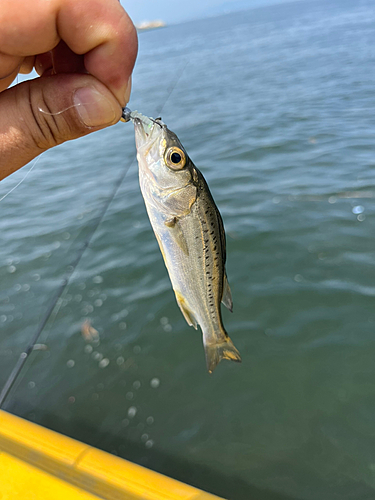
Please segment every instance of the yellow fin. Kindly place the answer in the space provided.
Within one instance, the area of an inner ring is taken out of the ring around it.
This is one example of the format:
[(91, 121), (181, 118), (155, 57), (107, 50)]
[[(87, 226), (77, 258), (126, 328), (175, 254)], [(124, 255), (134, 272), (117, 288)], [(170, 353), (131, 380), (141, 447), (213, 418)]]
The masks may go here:
[(175, 291), (176, 298), (178, 305), (180, 308), (189, 326), (193, 326), (197, 331), (197, 322), (192, 312), (188, 307), (184, 298), (179, 292)]
[(219, 362), (223, 359), (231, 360), (237, 362), (241, 362), (241, 356), (229, 337), (227, 337), (225, 341), (220, 343), (214, 344), (204, 344), (205, 350), (207, 369), (211, 374)]

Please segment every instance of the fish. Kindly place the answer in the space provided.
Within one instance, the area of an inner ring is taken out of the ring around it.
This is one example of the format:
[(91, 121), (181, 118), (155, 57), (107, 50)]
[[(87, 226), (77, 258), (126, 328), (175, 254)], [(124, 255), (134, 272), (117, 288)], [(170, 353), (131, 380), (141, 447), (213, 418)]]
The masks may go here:
[(95, 342), (99, 341), (100, 337), (99, 336), (99, 332), (93, 327), (92, 327), (90, 319), (85, 319), (81, 326), (81, 333), (84, 339), (88, 342)]
[(226, 257), (226, 239), (222, 218), (203, 175), (193, 163), (177, 136), (160, 118), (154, 119), (127, 108), (123, 121), (130, 120), (134, 123), (140, 186), (149, 218), (163, 257), (179, 307), (188, 324), (196, 329), (198, 324), (202, 330), (207, 369), (210, 374), (222, 359), (240, 362), (241, 356), (224, 328), (221, 311), (221, 302), (232, 312), (233, 303), (225, 267)]

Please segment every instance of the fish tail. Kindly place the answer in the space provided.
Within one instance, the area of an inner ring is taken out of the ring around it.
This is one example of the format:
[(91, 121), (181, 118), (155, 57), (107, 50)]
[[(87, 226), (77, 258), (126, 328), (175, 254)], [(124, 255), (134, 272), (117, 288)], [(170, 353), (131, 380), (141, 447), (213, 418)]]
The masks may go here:
[(227, 336), (224, 341), (212, 344), (207, 343), (204, 344), (205, 350), (207, 368), (209, 373), (212, 373), (216, 366), (222, 359), (226, 359), (231, 360), (237, 362), (241, 362), (241, 358), (240, 354), (229, 337)]

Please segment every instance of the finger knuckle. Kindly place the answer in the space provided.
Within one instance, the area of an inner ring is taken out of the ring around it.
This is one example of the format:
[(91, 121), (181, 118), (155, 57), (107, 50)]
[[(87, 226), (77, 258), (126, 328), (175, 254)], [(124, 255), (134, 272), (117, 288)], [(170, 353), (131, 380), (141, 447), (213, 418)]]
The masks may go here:
[(49, 100), (44, 96), (43, 92), (38, 92), (36, 95), (30, 92), (29, 94), (30, 116), (31, 121), (30, 126), (30, 132), (31, 138), (38, 149), (45, 150), (62, 143), (65, 139), (67, 125), (63, 116), (53, 112), (53, 110), (49, 103)]

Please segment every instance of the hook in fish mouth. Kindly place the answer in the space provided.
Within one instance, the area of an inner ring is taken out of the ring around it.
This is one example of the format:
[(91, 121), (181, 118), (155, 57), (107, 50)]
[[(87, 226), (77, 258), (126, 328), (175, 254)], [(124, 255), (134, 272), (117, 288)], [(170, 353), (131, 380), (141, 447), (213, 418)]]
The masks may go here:
[[(142, 115), (136, 111), (132, 112), (128, 107), (124, 107), (123, 109), (122, 107), (122, 114), (121, 121), (125, 122), (129, 122), (131, 120), (135, 120), (135, 118), (137, 118), (144, 122), (146, 121), (141, 119), (143, 115)], [(161, 116), (155, 119), (151, 117), (143, 117), (151, 121), (156, 124), (162, 128), (166, 125), (162, 122)]]
[(154, 118), (149, 117), (149, 119), (162, 128), (163, 128), (163, 124), (164, 125), (160, 118), (152, 119)]

